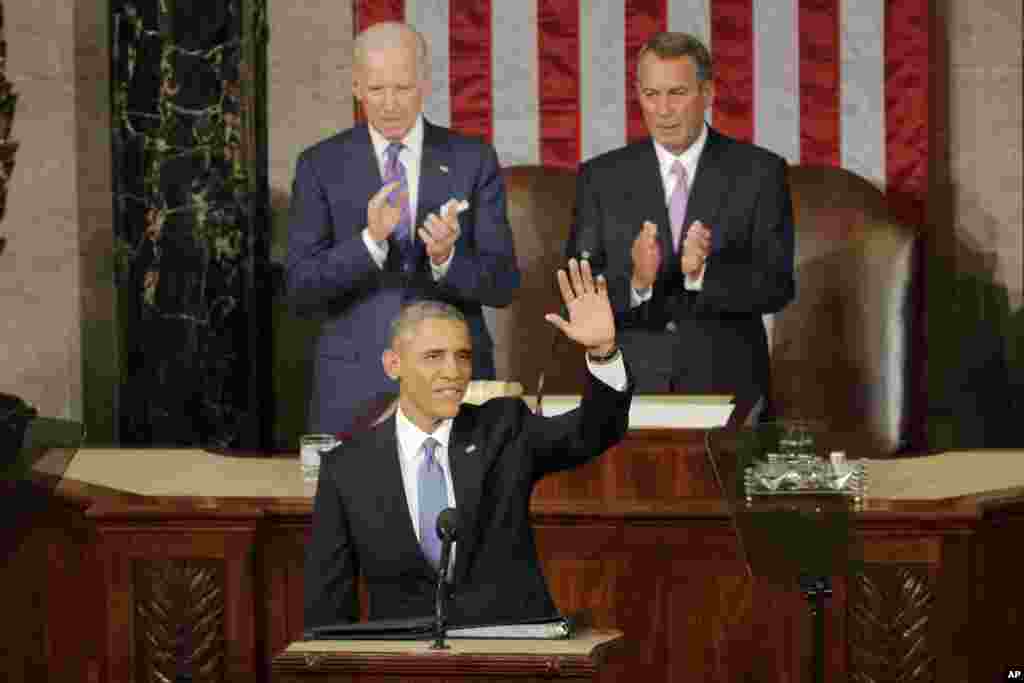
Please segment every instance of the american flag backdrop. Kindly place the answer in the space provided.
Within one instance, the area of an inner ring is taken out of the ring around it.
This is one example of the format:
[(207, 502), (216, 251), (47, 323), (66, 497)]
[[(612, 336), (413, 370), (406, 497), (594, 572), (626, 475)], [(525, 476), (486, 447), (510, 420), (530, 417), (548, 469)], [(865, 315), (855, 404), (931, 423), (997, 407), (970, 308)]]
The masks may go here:
[(900, 218), (920, 223), (929, 182), (929, 50), (930, 12), (927, 0), (354, 0), (356, 32), (383, 20), (405, 20), (424, 32), (430, 45), (432, 93), (424, 109), (429, 120), (465, 133), (483, 136), (495, 145), (502, 165), (535, 164), (573, 168), (581, 161), (646, 135), (633, 87), (636, 50), (651, 34), (662, 30), (685, 31), (701, 37), (713, 52), (716, 95), (709, 122), (724, 133), (762, 145), (797, 163), (841, 166), (867, 178), (892, 195), (901, 197)]

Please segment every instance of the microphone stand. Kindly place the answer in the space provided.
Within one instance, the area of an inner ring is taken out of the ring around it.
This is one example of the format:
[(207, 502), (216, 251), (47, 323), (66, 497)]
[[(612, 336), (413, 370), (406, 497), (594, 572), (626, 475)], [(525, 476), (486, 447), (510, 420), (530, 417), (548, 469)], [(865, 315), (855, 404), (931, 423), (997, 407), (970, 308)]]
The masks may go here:
[(446, 608), (449, 566), (452, 545), (456, 538), (457, 524), (454, 508), (447, 508), (439, 514), (437, 522), (437, 533), (442, 542), (442, 546), (438, 571), (438, 578), (435, 597), (435, 611), (433, 629), (434, 641), (430, 647), (436, 650), (450, 649), (445, 642), (446, 628)]

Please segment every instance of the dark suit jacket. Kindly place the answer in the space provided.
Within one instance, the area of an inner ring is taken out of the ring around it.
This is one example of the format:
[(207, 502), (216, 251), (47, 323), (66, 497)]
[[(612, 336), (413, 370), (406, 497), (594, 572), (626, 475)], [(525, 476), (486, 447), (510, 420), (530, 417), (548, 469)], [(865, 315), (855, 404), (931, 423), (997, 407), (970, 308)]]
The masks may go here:
[(425, 122), (416, 225), (420, 227), (428, 213), (436, 213), (449, 198), (467, 199), (471, 207), (459, 217), (461, 232), (448, 273), (437, 283), (433, 282), (423, 242), (417, 238), (415, 268), (405, 273), (397, 263), (397, 249), (391, 248), (384, 271), (375, 264), (360, 236), (367, 223), (367, 202), (383, 185), (367, 125), (357, 126), (323, 141), (304, 151), (298, 159), (292, 194), (286, 275), (289, 298), (298, 313), (325, 316), (315, 350), (311, 429), (318, 432), (347, 431), (360, 413), (360, 401), (376, 394), (397, 391), (397, 385), (384, 374), (379, 356), (387, 344), (389, 325), (404, 302), (427, 298), (446, 301), (458, 307), (467, 317), (474, 343), (474, 379), (494, 378), (493, 344), (483, 320), (481, 305), (501, 307), (510, 303), (520, 280), (506, 208), (504, 184), (493, 148), (481, 141), (459, 135)]
[[(450, 620), (454, 623), (497, 621), (553, 616), (557, 613), (540, 568), (529, 518), (529, 503), (534, 484), (545, 474), (574, 467), (596, 457), (620, 440), (627, 430), (632, 387), (620, 393), (591, 376), (580, 408), (553, 418), (537, 417), (520, 399), (498, 398), (477, 407), (464, 404), (454, 422), (449, 445), (450, 464), (459, 519)], [(365, 576), (369, 595), (369, 614), (371, 619), (427, 616), (432, 615), (437, 574), (422, 555), (412, 524), (401, 477), (394, 417), (324, 456), (315, 500), (312, 538), (308, 545), (305, 570), (305, 628), (354, 620), (358, 617), (356, 576)]]
[[(679, 392), (768, 393), (769, 357), (762, 315), (779, 311), (796, 294), (793, 273), (794, 239), (792, 210), (785, 160), (767, 150), (734, 140), (710, 128), (687, 205), (686, 226), (699, 219), (713, 231), (712, 248), (707, 262), (702, 292), (686, 293), (678, 259), (673, 253), (668, 209), (653, 142), (649, 138), (602, 155), (582, 165), (578, 177), (575, 218), (566, 249), (568, 257), (587, 251), (595, 268), (605, 274), (620, 330), (645, 330), (655, 334), (673, 334), (677, 341), (673, 362), (679, 370)], [(646, 219), (657, 224), (663, 260), (650, 302), (630, 310), (631, 246)], [(643, 360), (635, 354), (629, 355), (636, 365)]]

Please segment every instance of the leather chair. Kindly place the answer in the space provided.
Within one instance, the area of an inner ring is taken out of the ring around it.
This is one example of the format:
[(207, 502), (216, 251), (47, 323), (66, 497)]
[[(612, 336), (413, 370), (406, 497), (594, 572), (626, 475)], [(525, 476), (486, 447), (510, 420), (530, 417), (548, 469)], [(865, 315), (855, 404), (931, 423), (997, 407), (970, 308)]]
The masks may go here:
[(923, 360), (919, 335), (922, 306), (917, 233), (913, 228), (899, 224), (889, 216), (883, 193), (866, 180), (842, 168), (797, 165), (789, 170), (796, 228), (797, 299), (775, 316), (772, 334), (773, 395), (779, 415), (812, 418), (824, 421), (852, 456), (889, 455), (922, 445), (919, 379)]
[[(890, 219), (883, 194), (867, 181), (846, 170), (830, 167), (795, 166), (789, 170), (796, 226), (796, 299), (770, 321), (772, 346), (773, 397), (778, 415), (821, 420), (851, 457), (893, 454), (918, 445), (920, 356), (914, 353), (918, 345), (920, 299), (916, 232)], [(543, 314), (562, 307), (553, 274), (564, 262), (562, 251), (571, 224), (575, 187), (575, 173), (529, 165), (505, 169), (509, 216), (515, 236), (518, 262), (523, 275), (522, 290), (514, 303), (502, 310), (485, 309), (494, 338), (498, 377), (522, 381), (528, 393), (535, 393), (540, 372), (546, 369), (546, 393), (579, 393), (584, 365), (581, 353), (543, 321)]]
[(577, 394), (582, 391), (585, 363), (582, 352), (543, 318), (544, 314), (561, 311), (562, 304), (555, 277), (557, 269), (564, 266), (563, 249), (569, 233), (575, 196), (575, 172), (537, 166), (519, 166), (504, 169), (508, 200), (508, 215), (514, 233), (517, 258), (522, 277), (520, 291), (511, 304), (503, 309), (484, 309), (494, 342), (497, 379), (519, 380), (527, 393), (535, 394), (540, 373), (545, 370), (545, 394)]

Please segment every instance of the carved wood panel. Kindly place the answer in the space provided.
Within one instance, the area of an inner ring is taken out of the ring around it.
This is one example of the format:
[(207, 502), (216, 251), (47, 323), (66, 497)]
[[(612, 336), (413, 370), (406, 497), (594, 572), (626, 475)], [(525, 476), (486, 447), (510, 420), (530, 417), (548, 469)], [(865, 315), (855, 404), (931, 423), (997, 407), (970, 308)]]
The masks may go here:
[(136, 624), (134, 631), (136, 681), (148, 683), (170, 683), (183, 679), (196, 682), (219, 682), (224, 680), (225, 635), (224, 630), (225, 594), (223, 562), (214, 560), (191, 560), (163, 559), (159, 560), (138, 560), (133, 563), (134, 609)]
[(869, 565), (851, 580), (848, 610), (849, 655), (851, 680), (857, 683), (905, 683), (936, 681), (936, 652), (928, 637), (934, 618), (934, 608), (936, 600), (935, 588), (926, 565)]

